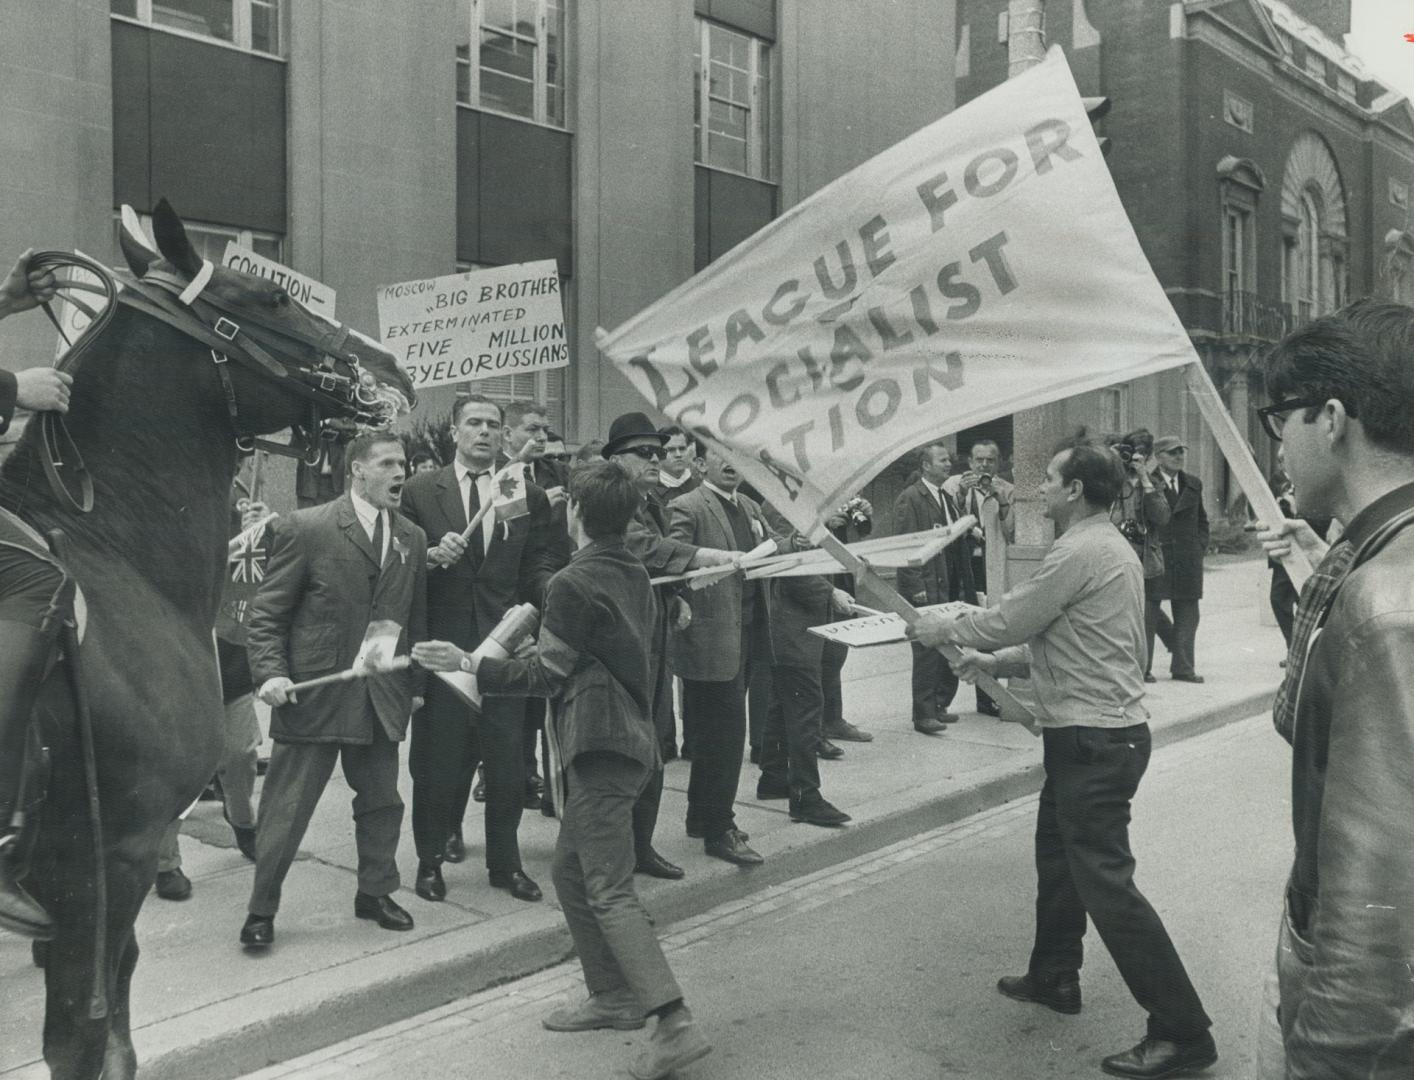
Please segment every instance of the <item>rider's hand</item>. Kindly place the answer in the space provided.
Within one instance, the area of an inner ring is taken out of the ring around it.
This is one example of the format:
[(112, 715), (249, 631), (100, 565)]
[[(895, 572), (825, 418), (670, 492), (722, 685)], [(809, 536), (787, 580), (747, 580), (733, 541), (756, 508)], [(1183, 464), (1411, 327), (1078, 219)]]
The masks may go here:
[(291, 679), (282, 676), (269, 679), (259, 688), (257, 695), (264, 703), (272, 707), (283, 705), (287, 703), (297, 703), (297, 697), (289, 692), (289, 688), (295, 685)]
[(70, 390), (73, 380), (70, 374), (47, 367), (34, 367), (15, 373), (17, 388), (16, 404), (34, 412), (52, 411), (67, 413), (69, 406)]
[(0, 283), (0, 317), (28, 310), (54, 298), (58, 284), (53, 273), (48, 270), (29, 270), (28, 264), (34, 249), (28, 249), (19, 256), (15, 265)]

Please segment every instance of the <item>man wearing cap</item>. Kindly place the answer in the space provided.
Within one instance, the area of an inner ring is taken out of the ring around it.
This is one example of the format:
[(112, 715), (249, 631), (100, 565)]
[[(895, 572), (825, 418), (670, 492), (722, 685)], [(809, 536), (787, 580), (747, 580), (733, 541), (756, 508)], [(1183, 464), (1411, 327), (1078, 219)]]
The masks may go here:
[[(1172, 515), (1162, 537), (1165, 573), (1145, 599), (1150, 609), (1148, 623), (1155, 626), (1159, 638), (1171, 655), (1171, 676), (1176, 682), (1203, 683), (1203, 678), (1195, 671), (1195, 639), (1203, 587), (1203, 559), (1209, 539), (1209, 524), (1204, 507), (1201, 481), (1184, 471), (1187, 447), (1178, 436), (1164, 435), (1154, 441), (1154, 454), (1159, 466), (1152, 475), (1155, 486), (1165, 495)], [(1153, 639), (1149, 637), (1146, 681), (1152, 681)], [(1163, 599), (1170, 601), (1172, 620), (1160, 609)]]
[[(656, 428), (645, 414), (633, 411), (614, 419), (601, 455), (617, 463), (631, 476), (643, 498), (627, 528), (626, 541), (627, 549), (643, 563), (650, 577), (673, 575), (701, 567), (730, 563), (734, 555), (729, 551), (705, 547), (668, 537), (668, 510), (658, 493), (662, 463), (669, 436)], [(651, 637), (653, 718), (661, 753), (654, 774), (635, 804), (633, 819), (637, 872), (668, 879), (683, 878), (683, 870), (663, 858), (652, 846), (663, 782), (661, 746), (673, 736), (671, 677), (668, 654), (670, 628), (686, 629), (692, 612), (677, 586), (665, 585), (654, 588), (657, 604), (657, 625)]]

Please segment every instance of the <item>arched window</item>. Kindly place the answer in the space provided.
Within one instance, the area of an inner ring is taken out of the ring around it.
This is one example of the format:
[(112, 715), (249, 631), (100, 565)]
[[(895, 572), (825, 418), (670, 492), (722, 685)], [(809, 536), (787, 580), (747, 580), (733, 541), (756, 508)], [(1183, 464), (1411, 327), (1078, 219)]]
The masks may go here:
[(1296, 309), (1299, 321), (1303, 323), (1321, 313), (1320, 292), (1320, 264), (1319, 251), (1321, 231), (1321, 217), (1316, 200), (1312, 193), (1308, 191), (1302, 194), (1300, 202), (1300, 219), (1297, 236), (1296, 253), (1297, 266), (1296, 275)]
[(1346, 286), (1347, 211), (1344, 187), (1336, 160), (1324, 140), (1312, 131), (1298, 136), (1288, 158), (1282, 181), (1282, 212), (1284, 239), (1283, 296), (1298, 324), (1335, 309), (1344, 301)]

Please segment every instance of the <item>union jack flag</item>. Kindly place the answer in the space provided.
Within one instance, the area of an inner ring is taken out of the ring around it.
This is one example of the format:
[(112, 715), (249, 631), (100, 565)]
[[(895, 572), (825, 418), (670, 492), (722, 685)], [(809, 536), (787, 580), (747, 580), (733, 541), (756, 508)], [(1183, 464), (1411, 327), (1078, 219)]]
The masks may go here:
[(265, 575), (269, 553), (269, 526), (272, 519), (267, 518), (238, 534), (230, 543), (228, 554), (229, 575), (224, 588), (217, 628), (218, 636), (243, 644), (252, 602), (259, 586)]

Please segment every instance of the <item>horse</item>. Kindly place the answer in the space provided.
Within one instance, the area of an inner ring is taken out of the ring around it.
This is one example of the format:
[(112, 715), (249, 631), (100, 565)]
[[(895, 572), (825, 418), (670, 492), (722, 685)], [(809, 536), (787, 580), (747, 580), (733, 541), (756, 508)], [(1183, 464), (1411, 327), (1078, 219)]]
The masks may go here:
[[(92, 480), (93, 510), (80, 513), (61, 485), (45, 486), (40, 424), (32, 423), (0, 471), (0, 502), (42, 532), (60, 528), (67, 536), (66, 565), (86, 604), (86, 628), (77, 664), (90, 712), (102, 840), (102, 866), (97, 863), (75, 693), (58, 669), (42, 689), (35, 717), (50, 754), (50, 783), (39, 813), (27, 887), (54, 919), (55, 937), (46, 945), (43, 1053), (55, 1080), (126, 1080), (136, 1075), (137, 1059), (130, 1036), (129, 989), (139, 953), (133, 926), (156, 875), (158, 843), (165, 827), (196, 799), (216, 768), (222, 740), (222, 698), (212, 636), (226, 570), (231, 486), (242, 447), (288, 427), (316, 440), (315, 429), (345, 418), (371, 420), (414, 397), (411, 382), (389, 353), (306, 311), (275, 282), (204, 262), (192, 247), (179, 217), (163, 199), (152, 215), (157, 252), (124, 231), (121, 244), (133, 275), (118, 297), (183, 291), (183, 300), (156, 308), (121, 301), (76, 364), (67, 424)], [(96, 905), (100, 884), (107, 890), (102, 925)]]

